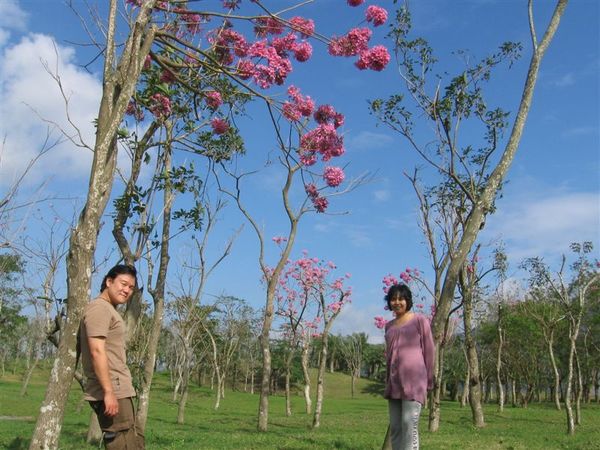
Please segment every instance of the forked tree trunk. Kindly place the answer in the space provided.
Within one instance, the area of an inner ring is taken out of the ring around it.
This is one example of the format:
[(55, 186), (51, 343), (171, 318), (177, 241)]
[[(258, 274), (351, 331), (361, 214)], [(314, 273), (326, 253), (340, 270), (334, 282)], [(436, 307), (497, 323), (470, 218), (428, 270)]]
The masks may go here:
[[(568, 0), (558, 0), (557, 4), (549, 24), (539, 44), (532, 28), (533, 51), (520, 103), (508, 142), (497, 164), (491, 173), (483, 189), (471, 207), (463, 227), (463, 232), (460, 241), (453, 254), (445, 276), (440, 297), (432, 323), (433, 338), (436, 345), (436, 349), (440, 349), (440, 343), (444, 340), (445, 323), (452, 306), (460, 271), (463, 266), (496, 197), (500, 187), (508, 172), (520, 143), (523, 131), (532, 102), (534, 90), (541, 62), (546, 51), (557, 29)], [(431, 409), (429, 427), (430, 431), (436, 431), (439, 427), (439, 410), (437, 414)], [(435, 379), (434, 384), (439, 386), (441, 380)], [(439, 369), (436, 372), (436, 378), (442, 373)], [(533, 23), (532, 11), (530, 7), (530, 19)]]
[(67, 316), (44, 399), (42, 403), (30, 444), (30, 450), (57, 449), (62, 426), (66, 403), (72, 381), (75, 366), (77, 333), (84, 308), (90, 296), (91, 270), (102, 216), (111, 192), (117, 153), (117, 131), (134, 90), (145, 59), (154, 38), (154, 31), (147, 28), (151, 8), (149, 3), (143, 6), (124, 46), (120, 60), (115, 70), (115, 35), (117, 2), (112, 0), (109, 9), (109, 22), (103, 79), (103, 89), (97, 124), (95, 144), (87, 197), (76, 226), (71, 233), (69, 252), (67, 258)]

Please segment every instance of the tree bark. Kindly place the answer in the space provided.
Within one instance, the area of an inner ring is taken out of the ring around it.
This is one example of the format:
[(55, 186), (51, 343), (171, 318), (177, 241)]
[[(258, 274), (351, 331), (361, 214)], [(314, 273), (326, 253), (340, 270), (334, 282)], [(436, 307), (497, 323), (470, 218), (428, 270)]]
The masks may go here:
[(312, 401), (310, 395), (310, 391), (311, 383), (309, 371), (309, 344), (305, 342), (303, 345), (301, 357), (301, 363), (304, 381), (304, 386), (303, 391), (304, 395), (305, 407), (306, 414), (310, 414), (312, 409)]
[(114, 35), (116, 24), (116, 0), (110, 2), (109, 24), (103, 82), (103, 93), (99, 111), (94, 151), (87, 197), (76, 226), (71, 233), (69, 252), (67, 258), (67, 316), (46, 392), (31, 440), (30, 450), (57, 449), (63, 420), (65, 407), (75, 368), (77, 334), (85, 305), (90, 296), (91, 268), (100, 229), (100, 221), (111, 192), (117, 153), (117, 131), (134, 90), (145, 59), (154, 38), (154, 30), (146, 30), (151, 10), (149, 2), (141, 8), (138, 17), (125, 45), (118, 66), (114, 69), (115, 53)]

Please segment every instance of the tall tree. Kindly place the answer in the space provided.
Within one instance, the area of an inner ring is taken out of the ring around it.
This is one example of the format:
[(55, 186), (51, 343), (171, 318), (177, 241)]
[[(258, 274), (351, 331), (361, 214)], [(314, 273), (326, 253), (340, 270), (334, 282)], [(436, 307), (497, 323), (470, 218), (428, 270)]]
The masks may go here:
[[(401, 76), (405, 82), (409, 96), (414, 102), (412, 107), (406, 107), (403, 94), (394, 95), (386, 100), (377, 100), (371, 103), (372, 110), (380, 120), (405, 137), (416, 152), (441, 175), (440, 185), (457, 192), (466, 198), (463, 210), (458, 212), (464, 218), (456, 246), (450, 253), (450, 261), (445, 271), (441, 290), (432, 324), (437, 355), (433, 393), (439, 393), (441, 378), (439, 355), (443, 350), (445, 327), (455, 294), (460, 272), (488, 215), (493, 212), (495, 200), (517, 151), (530, 108), (541, 62), (554, 36), (568, 1), (558, 0), (542, 38), (539, 42), (533, 12), (533, 0), (529, 0), (528, 7), (532, 52), (519, 106), (510, 128), (510, 134), (503, 148), (501, 142), (503, 131), (509, 129), (508, 114), (499, 108), (491, 109), (483, 99), (482, 84), (490, 79), (492, 69), (503, 61), (511, 61), (520, 53), (520, 44), (504, 43), (497, 53), (472, 66), (468, 64), (462, 72), (452, 77), (442, 86), (445, 76), (436, 73), (431, 87), (431, 75), (436, 61), (432, 49), (423, 38), (409, 39), (410, 15), (407, 6), (399, 10), (390, 35), (393, 40)], [(459, 130), (466, 121), (473, 121), (473, 127), (479, 127), (483, 132), (483, 141), (464, 146), (459, 139)], [(415, 132), (415, 117), (425, 118), (433, 131), (435, 145), (431, 145), (432, 137), (428, 136), (421, 143)], [(435, 431), (439, 429), (440, 413), (440, 396), (432, 397), (428, 429)]]

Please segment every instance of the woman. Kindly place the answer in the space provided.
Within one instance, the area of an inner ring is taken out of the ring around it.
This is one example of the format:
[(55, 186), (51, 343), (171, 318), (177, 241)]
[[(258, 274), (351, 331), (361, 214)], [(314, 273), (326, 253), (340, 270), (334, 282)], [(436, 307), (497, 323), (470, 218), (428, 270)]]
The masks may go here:
[(419, 449), (418, 423), (421, 409), (426, 400), (428, 390), (433, 389), (434, 346), (429, 321), (425, 316), (412, 312), (412, 294), (407, 285), (395, 283), (388, 291), (385, 297), (388, 307), (395, 315), (395, 319), (386, 324), (385, 333), (387, 369), (384, 397), (388, 400), (389, 407), (391, 444), (393, 450)]

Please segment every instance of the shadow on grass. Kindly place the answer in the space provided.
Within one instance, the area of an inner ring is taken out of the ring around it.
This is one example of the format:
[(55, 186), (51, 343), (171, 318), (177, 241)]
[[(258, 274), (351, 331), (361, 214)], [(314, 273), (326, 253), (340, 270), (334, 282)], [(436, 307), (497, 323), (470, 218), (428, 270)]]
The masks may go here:
[(28, 448), (28, 445), (29, 441), (24, 439), (20, 437), (18, 437), (8, 444), (7, 450), (23, 450)]
[(383, 383), (374, 381), (369, 381), (361, 390), (362, 393), (381, 396), (383, 395), (385, 386)]

